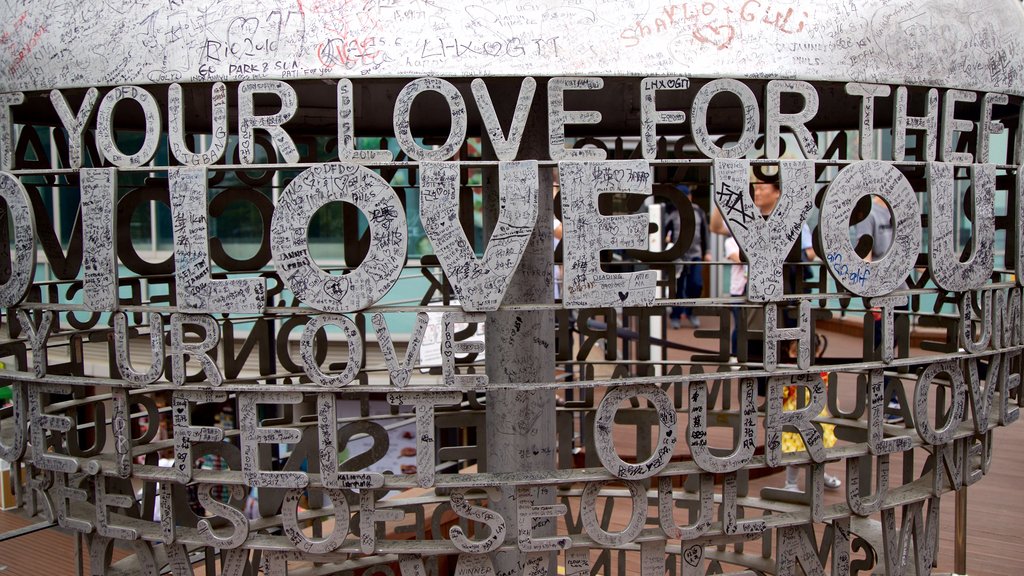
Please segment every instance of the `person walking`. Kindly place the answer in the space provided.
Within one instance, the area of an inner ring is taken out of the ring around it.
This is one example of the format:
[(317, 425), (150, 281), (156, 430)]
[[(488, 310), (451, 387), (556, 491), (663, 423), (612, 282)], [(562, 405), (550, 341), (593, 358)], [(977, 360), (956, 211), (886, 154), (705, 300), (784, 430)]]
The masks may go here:
[[(693, 201), (689, 187), (680, 183), (676, 187), (690, 202), (694, 219), (694, 232), (690, 245), (684, 253), (676, 267), (677, 278), (676, 287), (676, 298), (699, 298), (703, 292), (703, 267), (701, 262), (711, 262), (709, 226), (707, 215), (704, 210)], [(696, 328), (700, 326), (699, 318), (695, 316), (692, 307), (673, 306), (670, 315), (670, 324), (673, 329), (681, 329), (681, 318), (685, 316), (690, 326)], [(680, 240), (680, 216), (678, 211), (672, 210), (667, 217), (666, 229), (671, 237), (666, 240), (674, 242)]]

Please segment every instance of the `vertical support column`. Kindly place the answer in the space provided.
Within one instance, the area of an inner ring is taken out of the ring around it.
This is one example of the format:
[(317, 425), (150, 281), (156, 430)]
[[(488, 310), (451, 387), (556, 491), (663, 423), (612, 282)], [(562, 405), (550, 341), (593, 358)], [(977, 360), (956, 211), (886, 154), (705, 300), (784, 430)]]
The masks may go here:
[[(497, 390), (488, 392), (486, 402), (486, 443), (488, 472), (495, 473), (554, 469), (556, 464), (555, 392), (550, 390), (532, 391), (525, 395), (522, 390)], [(499, 311), (486, 314), (486, 372), (490, 383), (524, 383), (553, 381), (555, 364), (555, 316), (553, 311)], [(552, 169), (542, 166), (539, 173), (539, 207), (537, 224), (503, 300), (503, 304), (554, 303)], [(542, 95), (534, 99), (519, 155), (519, 159), (538, 159), (547, 157), (546, 122), (546, 98)], [(497, 169), (485, 173), (483, 193), (485, 239), (489, 237), (498, 219), (499, 190)], [(490, 504), (511, 524), (506, 532), (507, 542), (515, 543), (518, 532), (515, 488), (503, 487), (503, 501)], [(494, 559), (497, 573), (514, 573), (519, 569), (518, 553), (498, 553)], [(535, 500), (536, 505), (554, 504), (554, 489), (546, 494), (543, 487)], [(550, 529), (538, 529), (533, 536), (553, 535), (555, 523), (549, 521)], [(484, 134), (484, 158), (494, 158), (490, 143)], [(512, 108), (507, 101), (495, 107), (500, 111)], [(492, 96), (498, 99), (509, 93), (494, 91)]]
[[(954, 538), (954, 572), (959, 575), (967, 575), (967, 569), (967, 487), (965, 486), (955, 492), (955, 515)], [(936, 474), (942, 473), (937, 467)]]

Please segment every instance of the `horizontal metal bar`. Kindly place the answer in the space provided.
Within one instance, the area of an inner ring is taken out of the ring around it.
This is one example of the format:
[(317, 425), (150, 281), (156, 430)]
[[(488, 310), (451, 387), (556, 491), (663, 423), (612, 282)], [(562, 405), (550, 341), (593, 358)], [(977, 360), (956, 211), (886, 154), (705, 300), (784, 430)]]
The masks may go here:
[[(324, 162), (311, 162), (288, 164), (216, 164), (204, 166), (211, 171), (262, 171), (273, 170), (299, 172), (316, 165), (341, 162), (338, 159)], [(648, 159), (644, 161), (654, 166), (713, 166), (713, 158), (680, 158), (678, 159)], [(74, 175), (79, 173), (81, 169), (54, 168), (50, 169), (15, 169), (8, 172), (16, 176), (51, 175)], [(423, 163), (418, 161), (391, 161), (389, 162), (369, 162), (357, 164), (371, 168), (419, 168)], [(116, 168), (120, 172), (165, 172), (170, 169), (179, 168), (191, 168), (192, 166), (167, 165), (151, 166), (122, 167)], [(810, 160), (816, 166), (844, 166), (863, 161), (859, 159), (828, 159), (824, 160)], [(502, 162), (495, 160), (458, 160), (459, 164), (468, 168), (497, 166)], [(915, 168), (927, 166), (927, 161), (899, 161), (885, 160), (886, 163), (899, 167)], [(757, 165), (774, 166), (778, 164), (779, 160), (752, 159), (750, 164)], [(543, 167), (557, 167), (558, 162), (550, 160), (537, 160), (538, 164)], [(1019, 167), (1014, 164), (995, 164), (996, 169), (1007, 170), (1015, 170)], [(401, 186), (410, 189), (416, 186)]]
[(56, 526), (56, 522), (41, 522), (3, 533), (0, 533), (0, 542), (31, 534)]

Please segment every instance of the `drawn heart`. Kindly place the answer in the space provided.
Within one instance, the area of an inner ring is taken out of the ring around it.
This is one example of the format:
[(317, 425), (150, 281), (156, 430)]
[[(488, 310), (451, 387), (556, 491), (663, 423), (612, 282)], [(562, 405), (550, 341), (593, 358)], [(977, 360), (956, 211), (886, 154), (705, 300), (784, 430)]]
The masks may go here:
[(690, 565), (695, 567), (699, 564), (702, 554), (698, 547), (695, 546), (688, 548), (684, 554), (684, 558), (686, 562)]
[(620, 301), (625, 302), (629, 295), (628, 291), (625, 293), (620, 291), (619, 293), (618, 291), (618, 296), (620, 299)]
[(735, 33), (733, 27), (727, 24), (719, 26), (714, 26), (709, 24), (693, 31), (693, 35), (699, 42), (716, 46), (719, 51), (727, 48), (733, 39)]

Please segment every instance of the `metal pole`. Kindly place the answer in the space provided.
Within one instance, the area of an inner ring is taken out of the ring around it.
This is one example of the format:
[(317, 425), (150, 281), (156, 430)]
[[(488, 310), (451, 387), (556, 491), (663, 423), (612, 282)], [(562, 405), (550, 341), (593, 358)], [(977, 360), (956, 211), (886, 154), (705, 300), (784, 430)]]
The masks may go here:
[(76, 572), (76, 576), (83, 576), (84, 572), (83, 557), (83, 536), (81, 532), (76, 533), (75, 546)]
[[(509, 473), (554, 469), (556, 460), (555, 395), (553, 391), (528, 390), (488, 391), (486, 402), (486, 441), (488, 471), (492, 473)], [(555, 321), (553, 311), (501, 311), (486, 314), (486, 372), (490, 382), (541, 382), (554, 380), (555, 356)], [(553, 219), (552, 174), (549, 169), (540, 169), (539, 211), (535, 229), (502, 303), (550, 303), (554, 302), (552, 223)], [(519, 158), (541, 158), (547, 156), (545, 133), (547, 116), (543, 90), (538, 87), (520, 151)], [(497, 170), (484, 174), (484, 230), (487, 238), (498, 219), (499, 186)], [(507, 541), (514, 543), (518, 532), (515, 493), (510, 489), (505, 489), (503, 501), (491, 505), (505, 517), (507, 525)], [(495, 559), (495, 568), (498, 574), (514, 573), (520, 566), (518, 553), (498, 553)], [(542, 489), (535, 501), (536, 505), (554, 504), (554, 490)], [(500, 101), (503, 95), (515, 98), (517, 91), (491, 90), (492, 97)], [(538, 536), (554, 534), (555, 522), (547, 522), (549, 529), (538, 529), (534, 534)], [(485, 141), (485, 155), (491, 154), (489, 144)]]
[(967, 487), (965, 486), (956, 492), (955, 501), (954, 553), (954, 570), (957, 575), (967, 575)]

